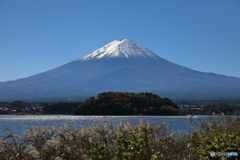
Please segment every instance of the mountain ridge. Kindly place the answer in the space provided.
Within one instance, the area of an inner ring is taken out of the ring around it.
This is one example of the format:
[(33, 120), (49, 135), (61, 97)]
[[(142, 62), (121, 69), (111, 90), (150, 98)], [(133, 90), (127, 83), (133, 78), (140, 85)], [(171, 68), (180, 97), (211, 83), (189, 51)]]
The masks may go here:
[(140, 92), (152, 92), (162, 97), (175, 98), (192, 98), (196, 99), (203, 98), (218, 98), (240, 96), (240, 78), (221, 75), (213, 73), (207, 73), (193, 70), (189, 68), (175, 64), (160, 57), (155, 54), (148, 49), (131, 40), (124, 39), (122, 40), (116, 40), (98, 49), (87, 55), (68, 63), (48, 71), (14, 81), (0, 82), (0, 100), (13, 99), (28, 99), (30, 98), (41, 99), (53, 97), (53, 98), (62, 97), (68, 99), (73, 99), (82, 96), (92, 96), (104, 91)]

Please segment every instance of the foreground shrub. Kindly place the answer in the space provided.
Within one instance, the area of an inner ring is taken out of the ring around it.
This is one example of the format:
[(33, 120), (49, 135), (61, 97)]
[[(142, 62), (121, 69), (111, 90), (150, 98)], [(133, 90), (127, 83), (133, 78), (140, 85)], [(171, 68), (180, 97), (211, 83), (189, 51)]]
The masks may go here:
[(210, 152), (220, 152), (218, 153), (227, 152), (235, 152), (240, 153), (240, 137), (236, 135), (240, 134), (240, 130), (234, 128), (227, 132), (222, 133), (217, 130), (215, 131), (213, 136), (211, 137), (204, 137), (204, 135), (200, 130), (199, 133), (199, 137), (201, 141), (202, 144), (204, 144), (198, 152), (201, 159), (221, 159), (219, 158), (226, 159), (240, 159), (240, 154), (237, 156), (232, 157), (228, 157), (218, 156), (216, 155), (213, 157), (210, 156)]
[(133, 126), (127, 122), (126, 124), (120, 123), (116, 129), (113, 129), (110, 123), (106, 122), (104, 126), (99, 126), (95, 124), (88, 128), (81, 126), (76, 130), (72, 129), (68, 124), (64, 124), (64, 128), (57, 128), (49, 126), (42, 127), (40, 128), (35, 126), (29, 127), (27, 125), (23, 138), (17, 135), (11, 134), (0, 139), (0, 160), (76, 160), (80, 159), (91, 160), (169, 160), (175, 159), (177, 160), (208, 159), (217, 159), (221, 158), (230, 159), (236, 159), (240, 157), (210, 157), (210, 152), (239, 152), (240, 135), (239, 118), (233, 118), (224, 116), (220, 116), (218, 119), (214, 119), (201, 123), (200, 130), (195, 130), (193, 127), (193, 120), (188, 133), (171, 133), (170, 126), (169, 126), (163, 122), (155, 126), (148, 122), (140, 121), (139, 125)]
[[(192, 150), (194, 150), (198, 153), (199, 157), (199, 159), (212, 159), (216, 160), (221, 159), (230, 159), (235, 160), (240, 159), (240, 118), (237, 116), (228, 116), (222, 115), (220, 116), (212, 116), (210, 120), (201, 123), (201, 126), (199, 131), (194, 132), (194, 136), (192, 136), (193, 141), (196, 147)], [(211, 151), (212, 152), (225, 153), (233, 152), (237, 152), (239, 156), (220, 156), (216, 155), (214, 156), (210, 156)]]

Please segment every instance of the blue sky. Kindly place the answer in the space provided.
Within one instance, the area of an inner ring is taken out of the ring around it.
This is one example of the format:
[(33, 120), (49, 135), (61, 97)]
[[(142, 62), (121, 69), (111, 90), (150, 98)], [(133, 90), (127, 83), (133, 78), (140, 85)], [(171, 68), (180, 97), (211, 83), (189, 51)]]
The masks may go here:
[(209, 72), (231, 76), (240, 77), (240, 0), (152, 0), (148, 1), (130, 0), (73, 0), (69, 1), (63, 0), (0, 0), (0, 82), (22, 78), (26, 77), (52, 69), (76, 59), (90, 53), (108, 43), (114, 40), (128, 38), (146, 47), (161, 57), (175, 63), (198, 71)]

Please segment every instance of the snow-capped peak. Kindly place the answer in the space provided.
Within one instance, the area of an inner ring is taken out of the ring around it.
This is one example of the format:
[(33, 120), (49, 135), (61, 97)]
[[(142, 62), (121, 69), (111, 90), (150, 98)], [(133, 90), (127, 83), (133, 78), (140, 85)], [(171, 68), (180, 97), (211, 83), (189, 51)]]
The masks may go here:
[(130, 58), (135, 58), (139, 57), (144, 58), (149, 58), (149, 57), (153, 58), (157, 58), (158, 56), (146, 48), (142, 46), (131, 40), (127, 39), (124, 39), (120, 40), (115, 40), (104, 46), (85, 56), (75, 60), (76, 61), (80, 60), (84, 61), (92, 59), (108, 58), (121, 57)]

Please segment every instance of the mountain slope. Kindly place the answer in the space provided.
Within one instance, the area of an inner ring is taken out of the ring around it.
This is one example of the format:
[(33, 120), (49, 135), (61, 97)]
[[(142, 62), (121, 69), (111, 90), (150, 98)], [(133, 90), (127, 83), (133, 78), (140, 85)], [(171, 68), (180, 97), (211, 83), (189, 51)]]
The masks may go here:
[(191, 98), (195, 99), (204, 98), (208, 99), (215, 98), (219, 98), (240, 97), (240, 79), (238, 78), (208, 73), (199, 72), (170, 62), (158, 56), (146, 48), (128, 39), (114, 41), (95, 51), (85, 56), (57, 68), (25, 78), (13, 81), (3, 82), (0, 83), (0, 100), (15, 100), (17, 99), (26, 100), (30, 99), (61, 98), (65, 99), (70, 98), (74, 99), (83, 96), (91, 96), (104, 91), (149, 92), (153, 92), (160, 95), (160, 96), (172, 98)]

